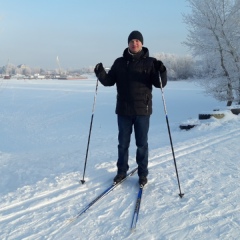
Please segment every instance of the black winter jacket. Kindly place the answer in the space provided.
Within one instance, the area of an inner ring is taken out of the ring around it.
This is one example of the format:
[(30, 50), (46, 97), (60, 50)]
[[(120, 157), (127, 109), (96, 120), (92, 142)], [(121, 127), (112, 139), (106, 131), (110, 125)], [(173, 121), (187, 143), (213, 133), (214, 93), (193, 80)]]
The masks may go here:
[[(160, 83), (159, 72), (155, 70), (154, 61), (158, 61), (155, 58), (149, 57), (149, 52), (147, 48), (143, 47), (141, 52), (133, 55), (129, 52), (127, 47), (124, 51), (123, 57), (117, 58), (108, 73), (103, 69), (97, 76), (100, 82), (105, 86), (112, 86), (116, 84), (117, 91), (117, 95), (116, 114), (123, 115), (131, 116), (142, 115), (148, 115), (152, 114), (152, 87), (153, 85), (158, 88), (160, 88)], [(160, 72), (163, 88), (167, 82), (167, 72), (165, 66), (164, 71)]]

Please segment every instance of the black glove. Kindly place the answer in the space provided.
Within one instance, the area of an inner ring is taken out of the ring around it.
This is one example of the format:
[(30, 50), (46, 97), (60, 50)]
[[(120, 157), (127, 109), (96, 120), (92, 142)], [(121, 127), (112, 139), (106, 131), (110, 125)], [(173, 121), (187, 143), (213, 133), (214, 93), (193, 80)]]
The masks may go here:
[(102, 63), (99, 63), (95, 66), (94, 71), (96, 75), (97, 75), (103, 71), (104, 70), (103, 65)]
[(154, 61), (154, 66), (156, 71), (164, 72), (166, 69), (167, 68), (163, 65), (162, 61), (158, 60)]

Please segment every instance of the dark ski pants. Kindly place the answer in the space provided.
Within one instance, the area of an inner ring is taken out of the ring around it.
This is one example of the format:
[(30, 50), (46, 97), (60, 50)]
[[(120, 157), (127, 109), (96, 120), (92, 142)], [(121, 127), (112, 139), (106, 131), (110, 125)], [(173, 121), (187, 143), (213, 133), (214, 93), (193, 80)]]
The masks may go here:
[(129, 153), (129, 149), (132, 131), (134, 126), (135, 140), (137, 148), (136, 153), (136, 161), (138, 165), (138, 176), (148, 176), (148, 135), (150, 116), (124, 116), (118, 115), (118, 131), (119, 129), (118, 138), (119, 143), (118, 148), (118, 159), (117, 164), (118, 170), (118, 174), (126, 174), (129, 168), (128, 161)]

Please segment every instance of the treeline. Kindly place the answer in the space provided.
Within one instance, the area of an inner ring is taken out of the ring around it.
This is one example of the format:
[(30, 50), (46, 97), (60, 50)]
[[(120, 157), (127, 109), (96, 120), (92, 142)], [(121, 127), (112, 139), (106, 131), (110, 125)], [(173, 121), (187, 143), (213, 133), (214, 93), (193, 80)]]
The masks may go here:
[[(163, 61), (166, 66), (168, 70), (168, 78), (171, 80), (178, 80), (192, 78), (197, 75), (202, 74), (197, 69), (195, 60), (190, 56), (179, 56), (174, 54), (158, 53), (153, 56)], [(42, 68), (33, 68), (29, 66), (25, 65), (20, 65), (16, 66), (13, 64), (9, 64), (6, 66), (0, 67), (0, 74), (3, 75), (5, 74), (10, 75), (27, 75), (25, 76), (37, 74), (43, 75), (50, 74), (59, 74), (59, 69), (49, 70), (45, 70)], [(94, 73), (94, 66), (90, 66), (88, 67), (84, 67), (80, 69), (70, 70), (60, 70), (66, 74), (79, 74)]]

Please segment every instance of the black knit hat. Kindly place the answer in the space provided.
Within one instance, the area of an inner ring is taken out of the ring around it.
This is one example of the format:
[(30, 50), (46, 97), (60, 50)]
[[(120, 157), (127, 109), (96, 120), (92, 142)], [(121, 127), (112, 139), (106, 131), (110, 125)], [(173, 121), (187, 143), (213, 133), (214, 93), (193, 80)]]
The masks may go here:
[(136, 39), (139, 40), (143, 45), (143, 38), (142, 34), (138, 31), (132, 31), (129, 36), (128, 39), (128, 44), (132, 39)]

